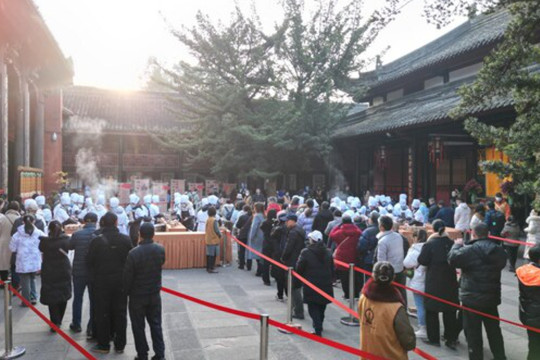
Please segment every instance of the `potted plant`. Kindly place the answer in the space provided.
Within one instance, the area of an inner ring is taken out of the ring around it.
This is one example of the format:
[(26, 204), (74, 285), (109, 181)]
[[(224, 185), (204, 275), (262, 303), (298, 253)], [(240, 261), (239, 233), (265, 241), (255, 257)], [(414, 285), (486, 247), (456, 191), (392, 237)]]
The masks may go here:
[(470, 200), (472, 204), (476, 203), (476, 200), (479, 195), (483, 192), (483, 189), (479, 182), (475, 179), (470, 179), (466, 184), (464, 188), (464, 192), (466, 193)]

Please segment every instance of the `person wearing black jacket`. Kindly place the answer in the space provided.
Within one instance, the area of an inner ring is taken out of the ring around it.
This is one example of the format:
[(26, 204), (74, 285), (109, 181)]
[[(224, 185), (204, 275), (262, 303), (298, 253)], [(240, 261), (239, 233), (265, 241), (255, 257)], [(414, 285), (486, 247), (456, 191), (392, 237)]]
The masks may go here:
[(97, 329), (97, 336), (98, 344), (91, 349), (96, 352), (105, 353), (110, 352), (111, 325), (115, 333), (114, 342), (116, 353), (122, 353), (126, 344), (127, 310), (127, 297), (123, 287), (123, 275), (125, 263), (129, 252), (132, 248), (132, 243), (129, 236), (121, 234), (117, 227), (117, 215), (108, 211), (100, 220), (100, 234), (91, 241), (87, 257), (87, 264), (90, 275), (90, 279), (94, 294), (95, 308), (95, 318)]
[[(308, 235), (309, 244), (308, 247), (302, 250), (298, 259), (296, 266), (296, 271), (317, 287), (329, 295), (333, 297), (333, 288), (332, 284), (334, 275), (334, 264), (332, 255), (323, 242), (323, 237), (320, 231), (315, 230)], [(308, 312), (312, 320), (315, 335), (322, 336), (324, 316), (327, 305), (330, 301), (323, 297), (308, 286), (303, 284), (303, 301), (308, 305)]]
[[(473, 239), (465, 247), (461, 239), (456, 240), (454, 245), (448, 255), (448, 260), (451, 266), (462, 269), (459, 292), (460, 300), (464, 306), (495, 316), (499, 317), (497, 306), (501, 303), (501, 272), (504, 268), (507, 260), (506, 254), (503, 248), (488, 238), (489, 233), (488, 226), (484, 223), (479, 223), (473, 229)], [(486, 330), (489, 344), (495, 360), (506, 359), (503, 339), (499, 321), (481, 316), (469, 311), (463, 311), (463, 322), (469, 350), (469, 360), (483, 359), (482, 322)]]
[[(379, 226), (378, 222), (379, 216), (379, 212), (373, 211), (369, 216), (369, 225), (362, 233), (358, 241), (357, 250), (359, 256), (360, 264), (361, 268), (370, 272), (372, 271), (374, 262), (375, 252), (378, 242), (377, 235), (379, 232)], [(362, 276), (360, 289), (363, 288), (365, 276)]]
[[(540, 328), (540, 245), (536, 245), (529, 250), (529, 256), (531, 263), (520, 267), (515, 271), (519, 281), (519, 292), (520, 310), (519, 314), (520, 320), (524, 325), (536, 328)], [(531, 330), (527, 330), (529, 343), (528, 344), (529, 351), (527, 360), (540, 359), (540, 334)]]
[[(297, 224), (297, 216), (293, 214), (289, 214), (287, 217), (286, 227), (287, 225), (287, 240), (281, 258), (282, 263), (289, 267), (295, 267), (299, 256), (305, 245), (306, 235), (304, 229)], [(304, 319), (304, 311), (300, 284), (294, 283), (293, 284), (292, 294), (287, 294), (287, 296), (291, 296), (293, 305), (293, 313), (292, 317), (298, 319)]]
[[(454, 244), (445, 232), (446, 229), (443, 220), (437, 220), (433, 222), (434, 233), (423, 246), (417, 260), (419, 264), (425, 266), (425, 292), (453, 303), (458, 303), (458, 285), (455, 268), (449, 265), (448, 260), (448, 254)], [(459, 326), (457, 320), (456, 308), (433, 299), (425, 298), (424, 303), (426, 318), (427, 342), (424, 338), (425, 342), (432, 345), (439, 345), (440, 341), (440, 336), (439, 313), (443, 314), (445, 345), (454, 350), (456, 349), (459, 330)]]
[[(271, 233), (275, 221), (277, 216), (277, 210), (271, 209), (267, 212), (265, 221), (262, 224), (260, 228), (263, 233), (264, 237), (262, 247), (262, 253), (267, 256), (272, 257), (272, 246), (270, 241)], [(270, 264), (267, 260), (261, 259), (262, 265), (262, 277), (263, 283), (267, 286), (271, 286), (270, 277)]]
[[(49, 237), (40, 237), (39, 250), (43, 253), (42, 257), (41, 280), (40, 302), (49, 307), (50, 319), (54, 324), (60, 327), (62, 321), (66, 310), (67, 302), (72, 297), (71, 278), (71, 265), (67, 254), (69, 250), (69, 237), (63, 233), (62, 225), (58, 221), (54, 220), (48, 225)], [(52, 327), (50, 331), (54, 332)]]
[(165, 348), (162, 329), (162, 313), (160, 292), (162, 281), (162, 266), (165, 261), (165, 250), (162, 245), (153, 242), (154, 232), (154, 226), (149, 223), (143, 223), (140, 229), (140, 236), (141, 240), (138, 246), (129, 252), (124, 269), (124, 288), (129, 298), (129, 311), (138, 359), (144, 360), (148, 359), (148, 353), (149, 349), (145, 333), (145, 320), (149, 323), (153, 348), (155, 355), (152, 359), (160, 360), (165, 359)]
[(326, 202), (322, 202), (321, 209), (317, 214), (314, 219), (312, 226), (313, 231), (317, 230), (323, 234), (324, 243), (327, 243), (329, 237), (325, 233), (326, 228), (329, 222), (334, 221), (334, 216), (330, 208), (330, 203)]
[[(244, 205), (243, 210), (244, 214), (239, 217), (235, 225), (235, 228), (238, 229), (238, 235), (237, 237), (240, 242), (247, 244), (248, 239), (249, 231), (251, 227), (252, 211), (250, 205)], [(239, 264), (238, 269), (244, 269), (246, 262), (245, 260), (246, 248), (240, 245), (238, 248), (238, 260)], [(252, 270), (250, 265), (248, 270)]]
[[(277, 224), (273, 226), (270, 235), (268, 250), (272, 259), (281, 263), (281, 256), (285, 247), (287, 236), (287, 229), (286, 224), (287, 216), (284, 212), (279, 215)], [(271, 265), (271, 276), (276, 280), (277, 291), (276, 300), (283, 301), (283, 295), (285, 287), (286, 273), (284, 270), (277, 266)]]
[(94, 303), (92, 297), (92, 292), (89, 281), (86, 258), (90, 245), (91, 240), (95, 237), (96, 225), (98, 219), (95, 213), (89, 212), (83, 218), (84, 224), (83, 228), (72, 235), (69, 244), (69, 250), (74, 250), (73, 267), (73, 272), (72, 270), (74, 295), (72, 306), (72, 321), (70, 325), (70, 329), (77, 333), (82, 331), (81, 326), (81, 314), (85, 289), (88, 287), (88, 291), (90, 302), (90, 315), (87, 327), (87, 336), (91, 338), (96, 331), (93, 319)]

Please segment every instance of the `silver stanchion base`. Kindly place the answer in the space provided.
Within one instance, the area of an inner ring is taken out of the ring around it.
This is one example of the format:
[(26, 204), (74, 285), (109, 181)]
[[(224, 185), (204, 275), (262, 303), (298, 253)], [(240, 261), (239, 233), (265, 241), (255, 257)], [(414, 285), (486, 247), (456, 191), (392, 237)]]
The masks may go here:
[[(301, 324), (289, 323), (285, 325), (287, 325), (289, 326), (297, 329), (300, 330), (302, 329), (302, 325)], [(281, 328), (278, 328), (278, 330), (280, 333), (287, 334), (292, 334), (292, 332), (286, 330)]]
[(6, 359), (4, 360), (13, 359), (23, 356), (25, 354), (26, 350), (24, 347), (16, 346), (11, 351), (7, 352), (4, 353), (0, 358), (1, 359)]
[(347, 317), (344, 317), (340, 319), (341, 324), (348, 326), (358, 327), (359, 325), (359, 320), (351, 316)]

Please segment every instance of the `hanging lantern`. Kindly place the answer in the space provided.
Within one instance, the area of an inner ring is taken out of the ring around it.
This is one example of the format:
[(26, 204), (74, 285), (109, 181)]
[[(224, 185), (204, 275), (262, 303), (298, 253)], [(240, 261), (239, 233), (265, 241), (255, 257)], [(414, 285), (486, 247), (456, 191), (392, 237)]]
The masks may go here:
[(443, 160), (444, 156), (444, 144), (440, 137), (435, 137), (435, 139), (428, 142), (428, 147), (430, 162), (435, 164), (436, 168), (440, 165), (440, 161)]

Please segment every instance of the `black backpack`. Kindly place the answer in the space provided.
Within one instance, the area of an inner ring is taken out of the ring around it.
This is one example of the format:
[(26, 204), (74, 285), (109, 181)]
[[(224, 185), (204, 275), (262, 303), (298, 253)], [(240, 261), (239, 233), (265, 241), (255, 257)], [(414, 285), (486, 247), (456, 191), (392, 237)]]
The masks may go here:
[(505, 216), (504, 214), (498, 211), (496, 211), (491, 214), (490, 222), (488, 225), (490, 234), (494, 236), (500, 236), (503, 229), (506, 221)]

